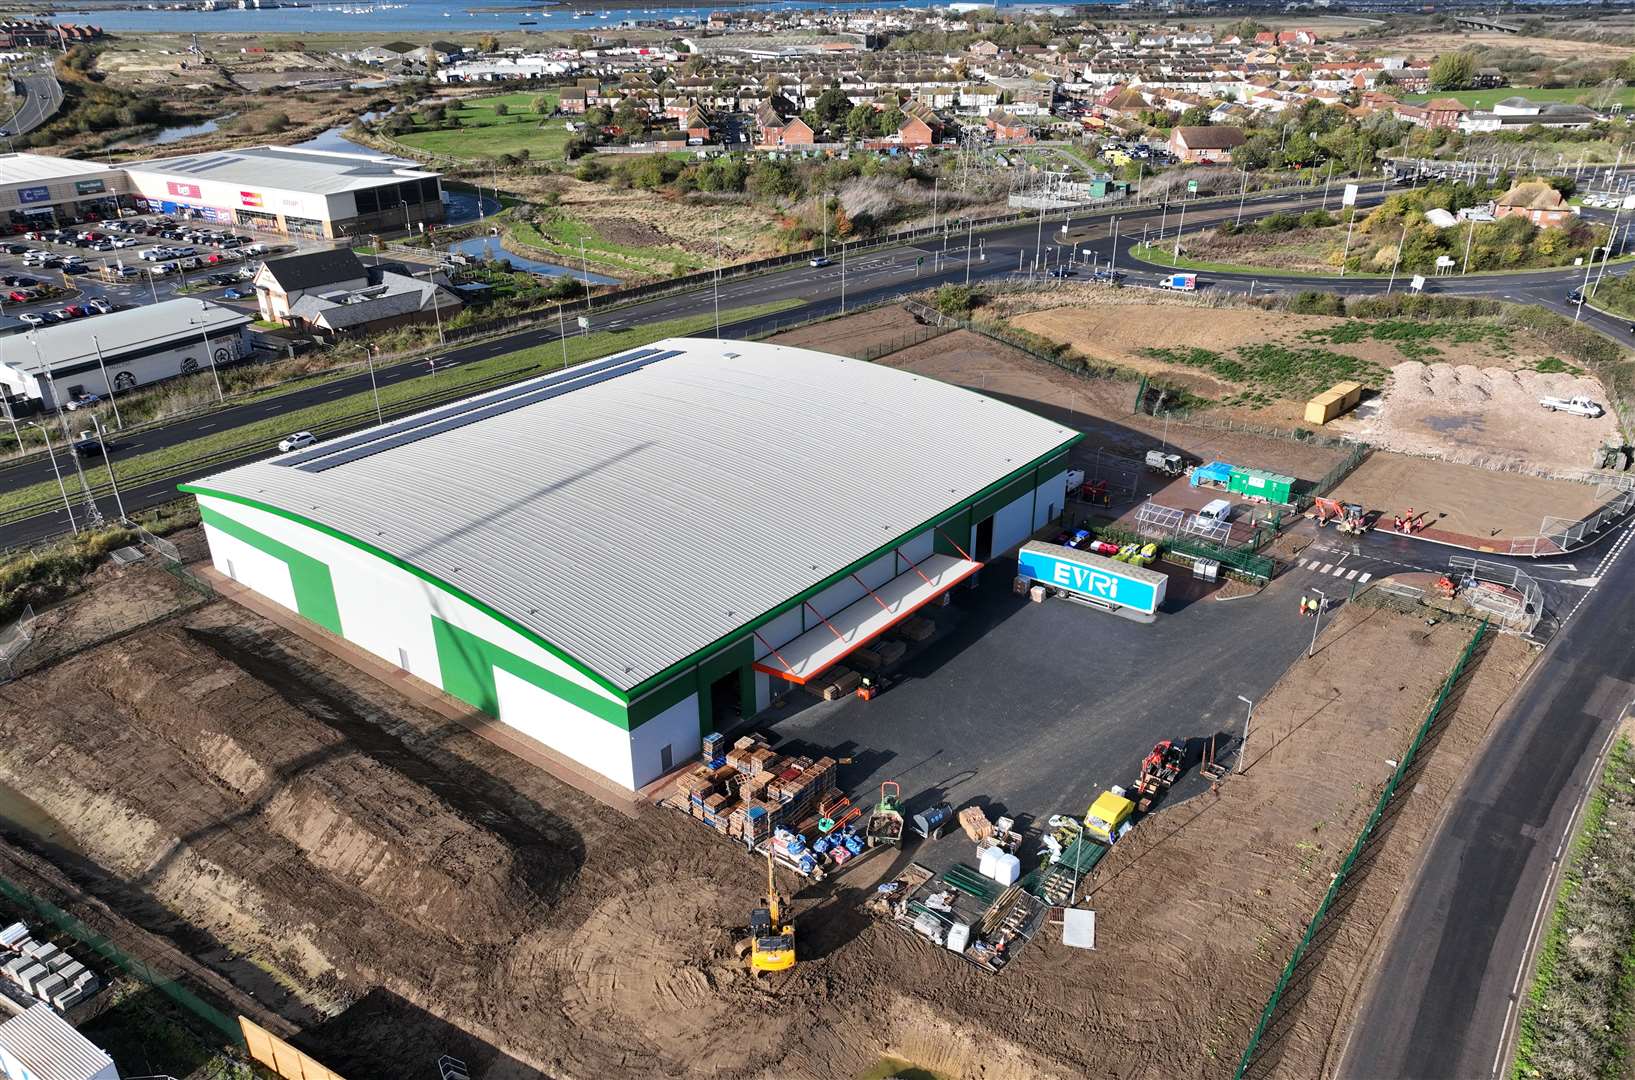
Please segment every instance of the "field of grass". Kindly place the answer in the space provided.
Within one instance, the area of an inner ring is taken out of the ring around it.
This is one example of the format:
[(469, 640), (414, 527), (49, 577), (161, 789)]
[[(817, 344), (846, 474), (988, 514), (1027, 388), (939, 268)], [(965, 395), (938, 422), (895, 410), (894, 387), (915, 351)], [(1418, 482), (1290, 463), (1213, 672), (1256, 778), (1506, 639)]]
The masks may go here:
[(1382, 385), (1386, 372), (1380, 365), (1348, 355), (1317, 347), (1292, 347), (1271, 343), (1239, 346), (1226, 354), (1202, 348), (1153, 347), (1141, 350), (1150, 358), (1171, 364), (1202, 369), (1224, 380), (1244, 386), (1241, 402), (1265, 404), (1273, 398), (1302, 398), (1340, 381), (1353, 380), (1370, 385)]
[[(417, 130), (392, 136), (406, 145), (435, 154), (458, 158), (492, 158), (527, 151), (530, 160), (560, 160), (570, 136), (565, 120), (535, 113), (535, 102), (543, 96), (551, 110), (555, 108), (557, 97), (554, 93), (528, 93), (518, 92), (466, 101), (450, 108), (447, 115), (460, 126), (447, 128), (428, 128), (419, 114), (416, 118)], [(497, 106), (504, 104), (507, 115), (498, 115)]]
[[(1310, 276), (1313, 272), (1308, 270), (1282, 269), (1214, 262), (1192, 259), (1184, 255), (1177, 259), (1173, 255), (1173, 244), (1138, 244), (1130, 249), (1130, 254), (1135, 258), (1154, 265), (1182, 270), (1205, 272), (1244, 273), (1273, 277), (1283, 276), (1294, 277)], [(1354, 273), (1345, 276), (1352, 277), (1384, 277), (1389, 275)]]
[(1589, 801), (1560, 884), (1553, 913), (1537, 959), (1534, 976), (1519, 1016), (1517, 1047), (1510, 1075), (1513, 1080), (1534, 1080), (1545, 1077), (1628, 1077), (1629, 1051), (1635, 1016), (1635, 863), (1631, 857), (1635, 852), (1635, 785), (1630, 778), (1635, 756), (1627, 736), (1621, 736), (1609, 755), (1597, 789)]
[[(372, 393), (362, 392), (280, 414), (275, 418), (236, 427), (177, 445), (114, 460), (120, 477), (142, 476), (149, 482), (181, 471), (199, 459), (259, 445), (271, 446), (289, 432), (307, 430), (321, 436), (353, 423), (376, 406)], [(379, 402), (385, 416), (426, 407), (423, 396), (434, 393), (448, 400), (460, 397), (466, 389), (510, 376), (519, 379), (565, 366), (563, 344), (553, 341), (456, 367), (428, 378), (395, 383), (380, 389)], [(684, 336), (713, 331), (716, 316), (708, 310), (700, 315), (569, 337), (566, 348), (566, 367), (667, 337)], [(0, 514), (54, 498), (58, 491), (54, 480), (4, 492), (0, 497)], [(800, 300), (790, 299), (721, 311), (722, 326), (799, 305)], [(86, 479), (94, 488), (109, 483), (106, 465), (84, 468)]]
[(1635, 87), (1623, 86), (1609, 92), (1596, 87), (1573, 87), (1548, 89), (1509, 87), (1480, 90), (1450, 91), (1435, 93), (1405, 95), (1403, 100), (1409, 103), (1419, 104), (1434, 98), (1452, 98), (1473, 109), (1490, 110), (1497, 102), (1516, 95), (1533, 101), (1595, 104), (1596, 108), (1606, 99), (1612, 104), (1622, 104), (1627, 110), (1635, 106)]
[(604, 238), (590, 225), (565, 215), (537, 226), (528, 222), (516, 222), (508, 227), (508, 235), (522, 245), (539, 251), (569, 265), (577, 265), (582, 240), (587, 258), (595, 267), (623, 277), (649, 275), (656, 271), (684, 273), (709, 267), (711, 263), (699, 255), (677, 247), (636, 247), (615, 243)]

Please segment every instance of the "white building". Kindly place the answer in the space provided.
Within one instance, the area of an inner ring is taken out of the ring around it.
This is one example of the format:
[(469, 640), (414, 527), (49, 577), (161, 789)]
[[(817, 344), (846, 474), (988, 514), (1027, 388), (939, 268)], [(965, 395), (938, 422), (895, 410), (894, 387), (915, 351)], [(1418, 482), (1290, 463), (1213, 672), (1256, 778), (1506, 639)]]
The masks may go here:
[(0, 1024), (0, 1075), (9, 1080), (121, 1080), (111, 1057), (83, 1036), (48, 1005), (42, 1002)]
[(179, 298), (156, 304), (85, 318), (0, 337), (0, 389), (17, 414), (25, 414), (86, 393), (106, 396), (173, 377), (203, 372), (235, 362), (248, 354), (247, 328), (251, 317), (232, 309), (191, 298)]
[(119, 197), (128, 190), (125, 172), (102, 163), (26, 153), (0, 154), (0, 221), (22, 228), (51, 227), (57, 219), (82, 220), (92, 217), (103, 218), (117, 215)]
[(198, 499), (215, 570), (626, 789), (641, 788), (697, 754), (702, 733), (724, 729), (767, 707), (779, 687), (808, 682), (1020, 544), (1064, 511), (1068, 448), (1082, 436), (1072, 429), (956, 386), (890, 368), (796, 348), (713, 339), (670, 339), (185, 485)]
[(269, 146), (235, 150), (210, 152), (137, 163), (125, 166), (133, 199), (145, 210), (288, 234), (321, 237), (339, 237), (407, 228), (444, 219), (439, 175), (413, 162), (382, 155), (341, 153)]

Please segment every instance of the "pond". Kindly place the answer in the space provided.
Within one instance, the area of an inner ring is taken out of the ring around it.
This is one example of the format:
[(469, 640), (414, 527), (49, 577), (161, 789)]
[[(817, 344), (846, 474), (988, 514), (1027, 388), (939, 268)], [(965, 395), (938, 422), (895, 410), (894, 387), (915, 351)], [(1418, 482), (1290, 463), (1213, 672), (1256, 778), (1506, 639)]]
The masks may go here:
[(475, 237), (449, 245), (446, 251), (475, 259), (485, 258), (508, 259), (514, 268), (546, 276), (573, 276), (594, 285), (617, 284), (617, 279), (593, 273), (587, 274), (579, 269), (538, 261), (510, 251), (503, 246), (499, 236), (488, 235)]

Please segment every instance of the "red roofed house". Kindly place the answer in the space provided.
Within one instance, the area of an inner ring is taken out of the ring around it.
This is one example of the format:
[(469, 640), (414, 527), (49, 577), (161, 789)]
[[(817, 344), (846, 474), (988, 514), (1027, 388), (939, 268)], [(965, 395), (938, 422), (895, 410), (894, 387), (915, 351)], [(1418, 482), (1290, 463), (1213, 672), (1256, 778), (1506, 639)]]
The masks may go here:
[(943, 125), (941, 120), (931, 108), (918, 101), (912, 100), (901, 107), (905, 117), (899, 128), (897, 141), (905, 147), (929, 147), (941, 138)]
[(1543, 181), (1534, 180), (1519, 183), (1494, 202), (1495, 218), (1525, 217), (1537, 228), (1566, 226), (1573, 217), (1572, 208), (1559, 192)]

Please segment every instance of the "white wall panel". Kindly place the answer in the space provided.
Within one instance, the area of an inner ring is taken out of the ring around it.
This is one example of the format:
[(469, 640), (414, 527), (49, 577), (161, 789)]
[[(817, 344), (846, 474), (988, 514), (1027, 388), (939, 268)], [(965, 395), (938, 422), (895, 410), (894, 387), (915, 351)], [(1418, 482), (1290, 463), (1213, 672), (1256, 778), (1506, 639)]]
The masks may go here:
[(293, 612), (298, 611), (291, 574), (285, 562), (206, 524), (205, 531), (214, 567), (220, 572)]
[[(898, 549), (903, 558), (914, 563), (922, 562), (934, 552), (935, 536), (934, 531), (928, 530), (901, 544)], [(906, 572), (907, 566), (901, 567)]]
[(1064, 471), (1042, 481), (1038, 486), (1032, 525), (1035, 530), (1042, 528), (1053, 515), (1058, 515), (1065, 509), (1066, 489), (1066, 472)]
[(994, 514), (993, 555), (998, 556), (1009, 551), (1024, 542), (1032, 532), (1031, 526), (1034, 492), (1030, 489)]
[[(622, 729), (578, 708), (523, 679), (496, 668), (494, 674), (501, 722), (627, 788), (635, 787), (631, 756), (631, 734)], [(696, 703), (693, 705), (694, 751), (698, 748)]]
[(671, 768), (697, 757), (701, 749), (698, 699), (695, 693), (683, 699), (629, 733), (629, 755), (634, 787), (641, 787), (664, 775), (662, 764), (662, 748), (668, 744), (671, 748)]

